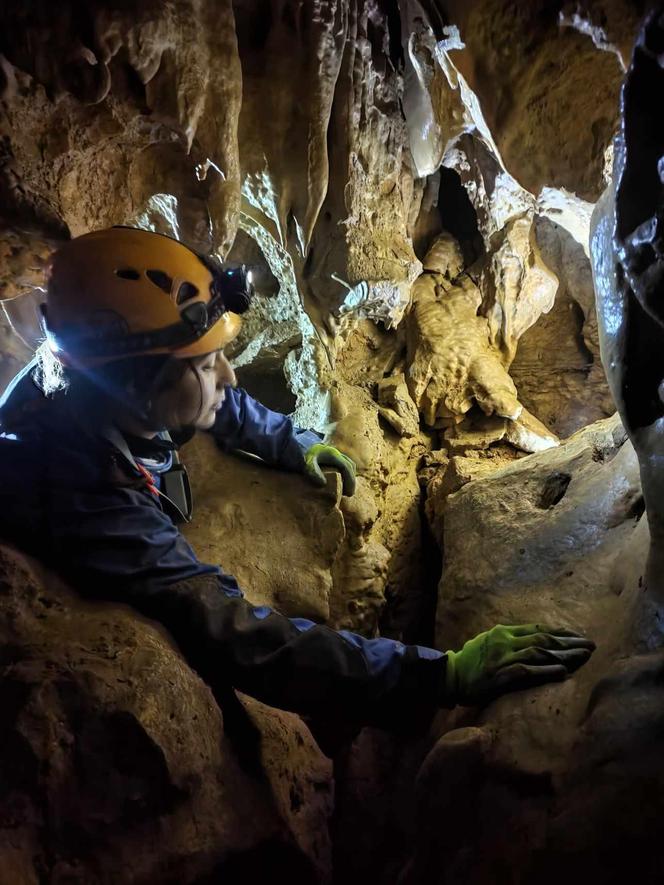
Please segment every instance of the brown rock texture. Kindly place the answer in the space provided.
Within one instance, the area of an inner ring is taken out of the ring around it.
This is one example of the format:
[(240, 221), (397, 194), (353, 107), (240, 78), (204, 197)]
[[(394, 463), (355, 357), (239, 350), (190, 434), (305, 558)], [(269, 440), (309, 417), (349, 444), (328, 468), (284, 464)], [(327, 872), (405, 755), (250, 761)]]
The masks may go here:
[(183, 458), (192, 475), (196, 512), (194, 521), (184, 530), (201, 560), (221, 565), (224, 570), (235, 576), (253, 604), (270, 606), (287, 615), (311, 618), (319, 622), (329, 620), (333, 588), (332, 569), (345, 536), (344, 519), (339, 508), (337, 476), (329, 473), (330, 491), (314, 487), (302, 476), (271, 470), (256, 458), (235, 456), (221, 452), (211, 436), (199, 433), (183, 450)]
[[(238, 881), (233, 870), (255, 871), (257, 876), (294, 874), (298, 882), (325, 882), (329, 874), (329, 847), (326, 826), (331, 807), (330, 767), (297, 716), (274, 711), (249, 698), (227, 715), (241, 716), (233, 737), (209, 690), (186, 664), (163, 631), (123, 606), (84, 602), (18, 554), (0, 547), (0, 626), (2, 653), (0, 688), (3, 709), (0, 808), (0, 865), (3, 880), (21, 885), (45, 880), (87, 883), (193, 882), (215, 872), (213, 880)], [(236, 740), (255, 748), (254, 772), (240, 766)]]
[(413, 294), (414, 302), (408, 321), (409, 366), (408, 377), (411, 394), (429, 426), (440, 426), (442, 421), (463, 417), (476, 404), (485, 414), (517, 419), (521, 411), (516, 389), (497, 352), (491, 347), (488, 320), (477, 315), (481, 300), (481, 294), (470, 278), (465, 276), (450, 284), (441, 277), (429, 273), (419, 278)]
[[(148, 2), (130, 15), (120, 7), (94, 4), (77, 11), (69, 3), (56, 8), (37, 1), (19, 10), (3, 6), (0, 51), (5, 57), (5, 101), (2, 129), (7, 196), (5, 212), (67, 226), (72, 235), (112, 223), (125, 223), (144, 210), (149, 196), (164, 189), (199, 209), (183, 228), (183, 237), (228, 251), (236, 232), (240, 188), (237, 135), (241, 79), (231, 0), (195, 4), (180, 0), (171, 4)], [(192, 170), (209, 159), (223, 172), (197, 181)], [(205, 230), (212, 223), (211, 243)]]
[[(25, 362), (41, 335), (38, 315), (49, 255), (67, 237), (115, 223), (138, 224), (251, 267), (260, 291), (231, 354), (250, 393), (324, 433), (358, 463), (357, 495), (342, 499), (337, 476), (319, 491), (298, 476), (220, 452), (209, 437), (196, 438), (183, 453), (195, 486), (196, 516), (186, 533), (201, 557), (235, 573), (251, 601), (336, 626), (453, 647), (496, 621), (551, 619), (589, 631), (600, 643), (592, 663), (568, 683), (500, 701), (485, 710), (440, 715), (413, 793), (414, 775), (427, 751), (367, 731), (337, 762), (337, 881), (439, 883), (630, 881), (617, 847), (647, 863), (642, 881), (659, 881), (656, 823), (637, 832), (641, 802), (659, 812), (660, 657), (654, 612), (642, 603), (639, 584), (649, 543), (634, 450), (609, 415), (614, 410), (601, 366), (588, 243), (590, 213), (604, 186), (608, 148), (619, 121), (619, 87), (646, 2), (400, 0), (184, 0), (53, 4), (39, 1), (0, 7), (0, 386)], [(161, 632), (126, 610), (85, 603), (9, 551), (0, 553), (0, 691), (5, 699), (0, 795), (0, 868), (11, 882), (99, 882), (328, 881), (330, 874), (331, 773), (300, 720), (243, 698), (239, 709), (219, 711), (208, 691)], [(657, 425), (638, 433), (625, 421), (641, 460), (651, 518), (659, 513)], [(250, 772), (234, 737), (257, 732), (259, 760)], [(439, 583), (438, 628), (434, 639), (434, 606)], [(626, 307), (614, 291), (604, 305)], [(609, 247), (605, 278), (616, 272)]]
[[(502, 0), (485, 0), (470, 4), (447, 0), (441, 4), (449, 21), (457, 25), (466, 49), (452, 54), (453, 61), (478, 96), (485, 119), (508, 169), (525, 189), (537, 194), (544, 185), (564, 187), (587, 200), (596, 200), (603, 189), (603, 153), (618, 124), (618, 94), (623, 71), (619, 58), (611, 51), (599, 51), (590, 37), (571, 27), (561, 26), (562, 3), (548, 3), (543, 0), (525, 4)], [(611, 38), (630, 48), (641, 16), (630, 2), (574, 4), (574, 12), (582, 18), (586, 14), (600, 20), (609, 12), (614, 21)]]
[[(568, 626), (598, 638), (598, 648), (590, 664), (565, 683), (507, 697), (480, 711), (462, 711), (440, 717), (441, 736), (417, 776), (420, 811), (419, 846), (405, 881), (490, 882), (491, 870), (509, 869), (513, 882), (554, 881), (567, 868), (571, 881), (621, 882), (637, 844), (646, 846), (645, 881), (655, 881), (657, 817), (641, 821), (638, 834), (624, 825), (622, 803), (632, 804), (631, 789), (649, 791), (662, 775), (654, 738), (659, 723), (658, 680), (662, 651), (651, 649), (641, 586), (648, 540), (636, 455), (616, 417), (581, 430), (559, 448), (531, 456), (467, 483), (458, 492), (431, 500), (436, 527), (442, 527), (446, 562), (439, 592), (437, 626), (439, 646), (457, 648), (471, 636), (494, 623), (537, 623)], [(501, 830), (478, 825), (500, 810)], [(432, 823), (446, 820), (444, 828)]]
[(517, 353), (510, 367), (510, 373), (516, 384), (521, 400), (529, 410), (540, 417), (549, 428), (562, 437), (568, 436), (582, 427), (614, 412), (615, 406), (611, 398), (600, 358), (596, 310), (590, 263), (581, 246), (563, 229), (547, 219), (540, 219), (537, 225), (538, 242), (547, 263), (557, 273), (560, 283), (552, 309), (520, 337)]

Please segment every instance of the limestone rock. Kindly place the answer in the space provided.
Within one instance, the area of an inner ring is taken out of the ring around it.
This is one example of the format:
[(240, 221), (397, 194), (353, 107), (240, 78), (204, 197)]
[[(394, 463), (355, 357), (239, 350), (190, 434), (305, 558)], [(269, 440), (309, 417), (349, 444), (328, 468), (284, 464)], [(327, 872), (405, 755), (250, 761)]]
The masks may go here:
[(447, 468), (450, 459), (448, 451), (445, 447), (444, 449), (435, 449), (427, 452), (423, 455), (418, 473), (418, 477), (421, 486), (425, 488), (437, 473), (442, 472)]
[[(590, 39), (572, 28), (561, 28), (557, 8), (540, 1), (516, 6), (506, 0), (488, 0), (470, 5), (454, 0), (445, 0), (444, 8), (449, 20), (458, 26), (465, 49), (452, 52), (452, 60), (480, 101), (484, 117), (507, 167), (523, 186), (536, 195), (544, 185), (566, 188), (584, 198), (594, 201), (602, 190), (603, 153), (616, 127), (618, 94), (622, 68), (615, 54), (597, 50)], [(635, 24), (634, 8), (627, 2), (575, 3), (575, 12), (599, 18), (609, 15), (614, 23), (613, 34), (628, 44)]]
[[(193, 239), (210, 224), (206, 203), (210, 206), (214, 245), (226, 253), (236, 230), (240, 186), (237, 147), (237, 127), (241, 81), (231, 2), (207, 3), (194, 7), (185, 0), (167, 8), (150, 2), (130, 14), (95, 3), (76, 16), (68, 3), (56, 9), (33, 3), (13, 16), (3, 7), (1, 52), (15, 69), (19, 86), (8, 105), (3, 127), (7, 148), (21, 183), (21, 200), (33, 205), (38, 218), (63, 218), (72, 232), (80, 233), (105, 224), (125, 222), (144, 207), (146, 178), (152, 179), (147, 196), (164, 190), (156, 180), (165, 175), (170, 185), (168, 192), (199, 200), (198, 220), (188, 230), (183, 223), (183, 240)], [(209, 159), (220, 172), (197, 180), (193, 170)], [(39, 139), (41, 150), (33, 149)]]
[(403, 373), (382, 379), (378, 383), (378, 394), (379, 412), (401, 436), (415, 436), (419, 431), (419, 415), (416, 407), (410, 396)]
[(636, 5), (626, 0), (613, 0), (609, 3), (565, 3), (559, 15), (560, 26), (573, 28), (591, 40), (595, 47), (604, 51), (616, 53), (623, 71), (627, 70), (638, 29), (645, 13), (655, 4), (650, 0), (642, 4)]
[[(506, 419), (493, 416), (483, 416), (483, 419), (472, 421), (464, 421), (457, 425), (444, 431), (443, 437), (448, 446), (449, 452), (454, 455), (463, 455), (469, 451), (489, 448), (492, 444), (500, 441), (505, 438), (507, 423)], [(472, 426), (464, 426), (468, 424)]]
[(557, 437), (532, 415), (523, 409), (517, 421), (495, 416), (475, 415), (466, 418), (458, 424), (444, 431), (443, 437), (451, 454), (465, 454), (471, 450), (487, 449), (496, 443), (504, 441), (525, 452), (531, 453), (553, 447), (559, 443)]
[(45, 278), (48, 261), (55, 245), (27, 231), (9, 227), (3, 229), (0, 241), (0, 267), (2, 271), (0, 278), (0, 301), (5, 302), (27, 294), (32, 294), (37, 288), (42, 286)]
[[(448, 558), (441, 585), (438, 619), (439, 638), (448, 643), (461, 641), (453, 625), (462, 625), (466, 637), (487, 628), (494, 616), (506, 623), (532, 622), (529, 610), (545, 623), (560, 623), (571, 620), (572, 625), (590, 629), (585, 621), (573, 622), (580, 586), (590, 593), (585, 605), (610, 607), (610, 590), (602, 590), (602, 577), (609, 564), (601, 557), (599, 548), (607, 543), (611, 531), (629, 533), (643, 508), (635, 457), (616, 416), (579, 432), (559, 447), (524, 458), (478, 482), (471, 482), (446, 501), (444, 546)], [(476, 594), (482, 593), (483, 611), (476, 609)], [(468, 556), (470, 550), (482, 550), (482, 557)], [(586, 620), (593, 613), (585, 611)]]
[[(188, 667), (163, 631), (123, 606), (82, 601), (21, 556), (5, 547), (0, 548), (0, 630), (2, 645), (3, 754), (0, 803), (0, 867), (13, 883), (31, 883), (42, 879), (86, 883), (140, 882), (193, 883), (208, 875), (232, 878), (234, 869), (256, 870), (257, 877), (295, 873), (295, 881), (310, 883), (328, 880), (329, 846), (325, 830), (331, 801), (330, 768), (297, 716), (274, 711), (248, 698), (234, 715), (245, 731), (232, 739), (226, 727), (231, 711), (223, 719), (210, 691)], [(233, 740), (252, 742), (259, 777), (242, 770)]]
[(289, 214), (295, 218), (299, 229), (300, 251), (306, 252), (327, 190), (329, 174), (327, 130), (347, 36), (348, 18), (344, 4), (314, 1), (303, 6), (290, 2), (263, 25), (268, 28), (262, 40), (257, 23), (267, 13), (260, 3), (241, 0), (234, 4), (239, 48), (242, 65), (243, 93), (240, 120), (240, 141), (243, 147), (242, 156), (244, 212), (252, 214), (266, 227), (281, 246), (287, 247)]
[(476, 403), (486, 415), (494, 414), (515, 419), (522, 412), (514, 385), (503, 365), (499, 354), (490, 344), (488, 320), (477, 315), (481, 294), (469, 277), (461, 277), (452, 287), (439, 275), (426, 274), (418, 279), (413, 291), (413, 306), (407, 318), (408, 362), (407, 380), (410, 392), (424, 420), (431, 426), (440, 426), (440, 420), (461, 419)]
[[(618, 660), (658, 640), (657, 619), (636, 591), (647, 535), (632, 452), (611, 423), (527, 459), (516, 449), (538, 449), (608, 413), (587, 264), (568, 237), (541, 220), (554, 217), (584, 248), (590, 203), (601, 190), (605, 149), (616, 124), (618, 85), (637, 14), (627, 1), (517, 4), (504, 0), (380, 3), (214, 0), (49, 6), (41, 2), (0, 7), (0, 198), (4, 227), (22, 233), (0, 253), (0, 278), (11, 295), (41, 286), (41, 250), (23, 232), (34, 229), (37, 245), (113, 223), (137, 223), (255, 266), (261, 290), (233, 355), (247, 385), (275, 407), (296, 412), (298, 422), (327, 432), (359, 465), (356, 498), (341, 500), (338, 479), (318, 491), (301, 478), (222, 454), (203, 436), (184, 453), (192, 474), (198, 512), (188, 534), (199, 554), (236, 574), (251, 600), (338, 626), (430, 642), (440, 560), (422, 528), (423, 492), (433, 532), (446, 549), (438, 640), (445, 648), (498, 620), (546, 616), (589, 629), (603, 641), (593, 663), (568, 684), (496, 704), (482, 715), (441, 716), (439, 740), (418, 780), (419, 818), (409, 813), (412, 778), (399, 769), (402, 749), (387, 741), (373, 800), (362, 802), (367, 779), (362, 752), (346, 786), (342, 846), (359, 881), (396, 882), (404, 846), (416, 848), (403, 881), (490, 883), (498, 876), (564, 880), (567, 847), (590, 882), (612, 868), (630, 878), (614, 856), (616, 805), (632, 810), (641, 791), (657, 806), (660, 785), (655, 747), (643, 740), (642, 770), (635, 763), (642, 733), (661, 731), (658, 654)], [(117, 657), (94, 682), (82, 653), (66, 659), (68, 683), (81, 687), (81, 717), (100, 723), (98, 696), (122, 721), (90, 735), (58, 697), (54, 716), (8, 729), (13, 783), (55, 758), (59, 792), (7, 812), (0, 833), (1, 867), (14, 883), (52, 878), (95, 882), (98, 868), (78, 850), (103, 830), (88, 790), (83, 824), (43, 846), (44, 821), (71, 821), (69, 798), (86, 769), (74, 752), (78, 733), (109, 798), (99, 806), (110, 831), (99, 856), (118, 882), (135, 856), (144, 881), (192, 881), (207, 876), (262, 881), (286, 871), (289, 881), (325, 880), (329, 779), (312, 774), (317, 758), (297, 720), (247, 705), (261, 729), (273, 802), (237, 767), (207, 692), (151, 627), (141, 625), (138, 639), (120, 615), (105, 616), (93, 642)], [(440, 233), (441, 165), (460, 181), (469, 199), (474, 265), (465, 268), (458, 242)], [(8, 379), (33, 346), (36, 293), (6, 303), (0, 371)], [(52, 695), (53, 666), (76, 640), (79, 608), (62, 629), (66, 642), (31, 671), (30, 712)], [(654, 536), (658, 537), (657, 429), (646, 421), (634, 438), (644, 466)], [(112, 766), (97, 747), (105, 736), (128, 741), (145, 768), (168, 774), (149, 782), (114, 749)], [(657, 371), (628, 378), (637, 408), (659, 403)], [(629, 302), (632, 353), (662, 351)], [(189, 804), (138, 825), (121, 817), (164, 799)], [(165, 670), (177, 668), (172, 686), (136, 690)], [(203, 758), (179, 762), (190, 739), (206, 741)], [(621, 702), (638, 709), (642, 728), (631, 731), (621, 714)], [(15, 677), (28, 665), (7, 659), (7, 709)], [(614, 777), (604, 758), (618, 758), (635, 787)], [(534, 869), (527, 845), (545, 846), (546, 869)], [(34, 596), (35, 624), (57, 617)], [(584, 843), (608, 858), (604, 868), (583, 857)], [(622, 300), (606, 289), (605, 305), (624, 317)], [(43, 746), (32, 769), (24, 735)], [(603, 248), (606, 265), (598, 280), (614, 274), (613, 250)], [(604, 339), (621, 366), (621, 340)], [(201, 737), (187, 715), (192, 711), (206, 724)], [(637, 834), (629, 832), (632, 858), (640, 854)], [(608, 812), (592, 804), (595, 784)], [(500, 819), (500, 840), (485, 824)], [(125, 705), (111, 706), (109, 684)], [(165, 857), (153, 868), (153, 844)], [(210, 734), (224, 745), (215, 757)]]
[(464, 258), (458, 241), (446, 231), (437, 236), (427, 252), (423, 262), (423, 270), (431, 272), (441, 274), (452, 282), (464, 271)]
[(347, 5), (347, 36), (329, 121), (330, 145), (330, 183), (312, 243), (313, 253), (303, 275), (303, 284), (309, 296), (327, 313), (351, 313), (393, 324), (400, 320), (408, 303), (410, 286), (422, 269), (415, 255), (410, 236), (422, 196), (422, 183), (416, 183), (409, 152), (407, 131), (400, 109), (403, 82), (389, 55), (394, 37), (390, 17), (381, 7), (352, 0)]
[(270, 606), (287, 615), (312, 618), (317, 621), (327, 621), (330, 613), (330, 597), (332, 593), (332, 566), (345, 536), (344, 521), (338, 506), (338, 487), (336, 475), (330, 474), (330, 489), (318, 489), (300, 475), (283, 473), (269, 468), (257, 459), (224, 454), (209, 435), (199, 434), (182, 451), (183, 460), (190, 470), (196, 513), (194, 521), (185, 528), (185, 533), (202, 561), (220, 564), (224, 570), (234, 575), (253, 604)]
[(361, 320), (341, 331), (336, 342), (335, 370), (348, 384), (361, 386), (372, 383), (377, 383), (386, 376), (397, 370), (401, 343), (404, 336), (403, 324), (395, 330), (389, 330), (370, 320)]
[[(536, 716), (531, 705), (525, 709), (526, 722), (519, 723), (519, 712), (513, 710), (509, 718), (458, 727), (441, 738), (426, 760), (418, 777), (418, 811), (414, 830), (415, 856), (401, 880), (411, 885), (427, 880), (445, 884), (462, 881), (475, 885), (492, 881), (498, 868), (510, 870), (515, 882), (527, 885), (538, 880), (550, 885), (565, 879), (571, 882), (600, 881), (609, 885), (618, 885), (633, 873), (635, 858), (643, 882), (657, 882), (661, 870), (660, 831), (662, 768), (656, 735), (661, 725), (661, 650), (610, 665), (602, 676), (595, 670), (596, 687), (590, 693), (585, 686), (577, 699), (559, 687), (558, 698), (551, 692), (542, 716)], [(500, 837), (473, 840), (468, 834), (486, 832), (486, 820), (494, 820), (497, 806), (501, 812)], [(445, 821), (445, 826), (431, 827), (432, 820)], [(551, 752), (552, 733), (559, 752)]]
[[(387, 422), (380, 422), (378, 407), (368, 391), (339, 381), (337, 389), (337, 419), (331, 442), (353, 458), (363, 479), (368, 483), (378, 515), (363, 543), (376, 552), (370, 571), (372, 594), (367, 607), (359, 606), (357, 614), (362, 617), (365, 633), (367, 624), (366, 614), (376, 607), (377, 598), (376, 569), (381, 563), (381, 551), (388, 550), (387, 571), (381, 593), (385, 603), (380, 615), (381, 630), (396, 638), (411, 637), (428, 603), (427, 597), (434, 575), (429, 573), (423, 540), (420, 512), (421, 494), (417, 473), (418, 460), (431, 446), (431, 439), (421, 431), (414, 437), (399, 437)], [(335, 581), (335, 596), (342, 604), (337, 610), (343, 611), (343, 601), (349, 588), (356, 582)], [(368, 561), (365, 549), (361, 557), (345, 558), (346, 566), (357, 561), (360, 587)], [(362, 481), (359, 486), (361, 497), (366, 497), (367, 487)], [(347, 543), (353, 546), (353, 528), (347, 533)], [(348, 624), (349, 613), (347, 606), (344, 615)], [(358, 524), (354, 516), (348, 525)], [(372, 522), (366, 516), (361, 522)], [(379, 626), (375, 621), (373, 631)]]
[(15, 227), (4, 227), (0, 242), (0, 390), (4, 390), (7, 384), (29, 360), (43, 337), (42, 319), (40, 309), (43, 298), (43, 289), (48, 262), (57, 241), (42, 237), (31, 231)]
[(331, 599), (330, 626), (336, 629), (353, 629), (370, 636), (374, 634), (385, 605), (385, 590), (390, 558), (390, 552), (375, 536), (372, 530), (379, 516), (379, 512), (374, 495), (367, 481), (362, 477), (358, 477), (355, 494), (351, 497), (342, 498), (341, 504), (347, 540), (334, 563), (333, 576), (334, 588)]
[(547, 265), (555, 271), (560, 283), (553, 308), (539, 319), (519, 340), (518, 350), (510, 369), (522, 402), (560, 436), (568, 436), (585, 425), (610, 415), (615, 410), (600, 357), (595, 300), (590, 263), (583, 249), (566, 231), (544, 218), (536, 223), (537, 240)]
[(492, 253), (489, 265), (482, 278), (483, 310), (489, 321), (491, 341), (504, 351), (508, 366), (513, 361), (519, 339), (535, 322), (553, 306), (558, 285), (558, 278), (544, 263), (534, 238), (533, 216), (526, 214), (509, 222), (504, 229), (500, 246)]
[[(388, 575), (405, 557), (407, 572), (413, 570), (409, 560), (417, 557), (417, 549), (409, 533), (388, 550), (376, 525), (380, 515), (396, 535), (399, 531), (398, 512), (410, 503), (410, 489), (396, 500), (386, 512), (378, 508), (376, 496), (367, 480), (359, 475), (354, 497), (341, 499), (340, 478), (334, 471), (328, 472), (328, 487), (320, 490), (301, 476), (271, 469), (255, 458), (222, 453), (210, 436), (201, 433), (183, 449), (182, 456), (191, 476), (195, 507), (195, 520), (183, 530), (201, 560), (219, 564), (236, 578), (251, 603), (270, 606), (288, 617), (304, 617), (338, 628), (351, 629), (372, 637), (385, 607)], [(335, 442), (357, 460), (357, 451), (336, 438)], [(411, 531), (419, 529), (417, 520)]]
[(470, 450), (464, 455), (454, 455), (423, 471), (426, 478), (426, 515), (433, 533), (439, 544), (443, 545), (443, 522), (445, 509), (448, 497), (473, 480), (482, 480), (501, 468), (507, 466), (521, 456), (510, 446), (494, 445), (490, 447)]
[(539, 452), (556, 446), (560, 443), (558, 437), (533, 415), (524, 408), (517, 420), (507, 422), (505, 440), (510, 443), (516, 448), (529, 453)]
[[(624, 807), (632, 807), (631, 789), (646, 790), (661, 778), (661, 763), (653, 740), (660, 718), (658, 677), (662, 650), (649, 652), (653, 623), (641, 587), (648, 536), (635, 453), (616, 417), (594, 424), (555, 449), (530, 456), (469, 483), (446, 499), (443, 526), (446, 561), (439, 593), (437, 646), (458, 648), (467, 638), (495, 623), (539, 623), (580, 629), (599, 641), (591, 662), (566, 682), (506, 697), (481, 710), (441, 714), (438, 731), (442, 736), (422, 769), (419, 784), (420, 823), (414, 855), (403, 881), (467, 882), (474, 885), (491, 880), (491, 872), (503, 865), (524, 885), (541, 876), (551, 884), (566, 871), (580, 869), (582, 878), (617, 883), (626, 870), (614, 843), (620, 838), (620, 856), (645, 846), (644, 870), (652, 870), (657, 858), (658, 812), (648, 825), (641, 816), (638, 829), (625, 828)], [(500, 806), (500, 837), (478, 822), (495, 811)]]
[(660, 245), (660, 234), (663, 212), (660, 173), (664, 145), (661, 131), (653, 124), (658, 116), (649, 98), (663, 80), (656, 60), (663, 29), (662, 17), (654, 13), (645, 24), (638, 38), (631, 65), (623, 86), (621, 105), (622, 126), (615, 142), (615, 163), (612, 183), (596, 206), (591, 247), (603, 359), (611, 391), (638, 454), (652, 540), (645, 584), (657, 611), (657, 621), (664, 601), (664, 510), (661, 505), (664, 476), (661, 467), (664, 361), (662, 342), (664, 319), (661, 303), (661, 283), (664, 267)]

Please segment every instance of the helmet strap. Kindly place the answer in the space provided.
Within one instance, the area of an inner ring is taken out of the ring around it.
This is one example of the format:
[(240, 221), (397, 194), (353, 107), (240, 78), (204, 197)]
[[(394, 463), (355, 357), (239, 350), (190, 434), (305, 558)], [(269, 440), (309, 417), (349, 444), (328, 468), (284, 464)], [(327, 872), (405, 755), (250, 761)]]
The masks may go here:
[(199, 404), (195, 420), (201, 417), (204, 403), (203, 383), (201, 378), (200, 371), (195, 364), (193, 359), (189, 358), (187, 361), (192, 372), (195, 376), (199, 387)]

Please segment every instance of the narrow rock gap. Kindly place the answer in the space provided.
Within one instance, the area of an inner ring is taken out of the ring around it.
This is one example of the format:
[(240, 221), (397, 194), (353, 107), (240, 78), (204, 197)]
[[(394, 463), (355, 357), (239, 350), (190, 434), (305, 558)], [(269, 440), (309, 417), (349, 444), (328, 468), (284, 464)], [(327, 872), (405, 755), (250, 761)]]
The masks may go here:
[(538, 507), (545, 510), (554, 507), (563, 499), (566, 494), (572, 478), (569, 474), (561, 472), (557, 472), (548, 476), (541, 491), (537, 504)]
[(478, 225), (477, 214), (462, 183), (460, 176), (456, 170), (441, 166), (440, 171), (440, 183), (438, 201), (438, 208), (443, 227), (457, 239), (461, 247), (466, 266), (470, 266), (485, 254), (484, 244)]

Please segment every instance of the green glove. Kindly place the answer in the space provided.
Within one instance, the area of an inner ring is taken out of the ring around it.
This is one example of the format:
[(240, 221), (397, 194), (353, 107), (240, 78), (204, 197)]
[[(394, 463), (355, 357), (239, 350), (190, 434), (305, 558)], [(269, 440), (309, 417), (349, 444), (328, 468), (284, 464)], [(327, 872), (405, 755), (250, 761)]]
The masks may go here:
[(311, 446), (305, 453), (305, 473), (312, 482), (322, 486), (326, 485), (326, 480), (320, 466), (329, 466), (337, 469), (341, 472), (343, 487), (343, 494), (349, 496), (354, 494), (356, 483), (356, 467), (353, 461), (334, 447), (320, 442)]
[(460, 704), (470, 706), (486, 703), (505, 693), (537, 686), (552, 681), (560, 681), (588, 661), (596, 645), (591, 640), (565, 629), (548, 629), (535, 624), (515, 626), (499, 625), (467, 642), (459, 652), (447, 651), (447, 663), (444, 705)]

